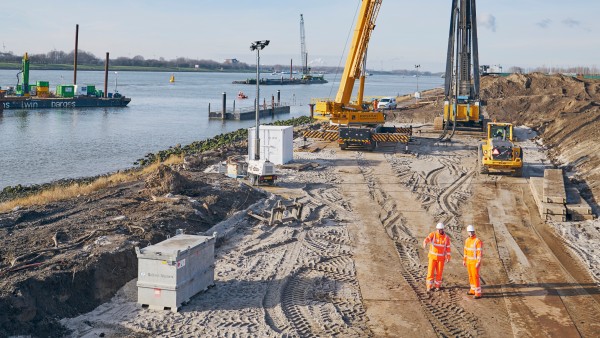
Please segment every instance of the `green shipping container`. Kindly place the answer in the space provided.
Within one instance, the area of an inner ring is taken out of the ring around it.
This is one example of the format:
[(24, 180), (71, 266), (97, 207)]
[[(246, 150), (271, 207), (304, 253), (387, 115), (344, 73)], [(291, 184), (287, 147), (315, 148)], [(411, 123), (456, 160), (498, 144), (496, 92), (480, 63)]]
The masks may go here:
[(99, 97), (103, 97), (103, 91), (101, 90), (97, 90), (96, 92), (96, 96)]
[(56, 87), (56, 95), (60, 97), (74, 97), (75, 92), (74, 89), (74, 85), (60, 85)]
[(96, 95), (96, 92), (95, 85), (87, 85), (87, 95), (91, 96)]
[(49, 82), (47, 81), (37, 81), (36, 86), (41, 87), (49, 87)]

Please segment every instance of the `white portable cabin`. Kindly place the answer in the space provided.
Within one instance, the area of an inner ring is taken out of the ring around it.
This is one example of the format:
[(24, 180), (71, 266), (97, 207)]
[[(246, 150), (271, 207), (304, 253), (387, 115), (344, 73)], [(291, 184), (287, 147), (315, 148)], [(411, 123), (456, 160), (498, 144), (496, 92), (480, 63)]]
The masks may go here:
[[(293, 126), (265, 126), (261, 125), (259, 129), (260, 137), (260, 159), (268, 160), (276, 165), (285, 164), (293, 160)], [(248, 151), (249, 159), (253, 160), (255, 153), (255, 127), (249, 128), (248, 137)]]

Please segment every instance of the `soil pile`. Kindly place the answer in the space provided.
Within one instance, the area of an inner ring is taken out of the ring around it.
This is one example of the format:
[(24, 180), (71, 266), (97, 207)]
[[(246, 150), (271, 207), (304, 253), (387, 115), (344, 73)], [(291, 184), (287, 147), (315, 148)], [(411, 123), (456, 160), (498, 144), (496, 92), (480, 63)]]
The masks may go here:
[(577, 171), (574, 181), (582, 181), (583, 190), (592, 194), (596, 201), (600, 195), (600, 157), (598, 153), (600, 146), (600, 81), (579, 79), (567, 76), (557, 75), (550, 76), (538, 73), (528, 74), (516, 74), (506, 77), (483, 77), (481, 84), (481, 98), (487, 102), (486, 110), (490, 119), (528, 126), (537, 131), (541, 141), (548, 150), (550, 157), (556, 164)]
[(179, 194), (183, 192), (188, 185), (187, 180), (180, 174), (169, 166), (161, 165), (156, 172), (153, 173), (148, 176), (145, 181), (145, 186), (149, 195), (154, 196), (164, 195), (169, 193), (174, 194)]
[[(533, 73), (531, 74), (513, 74), (507, 77), (486, 76), (481, 79), (481, 99), (486, 103), (485, 112), (490, 119), (500, 122), (511, 122), (517, 125), (525, 125), (535, 130), (539, 136), (539, 140), (547, 148), (550, 159), (557, 165), (578, 173), (572, 177), (587, 198), (596, 204), (600, 194), (600, 119), (600, 81), (574, 78), (569, 76)], [(443, 108), (443, 90), (437, 89), (423, 93), (423, 98), (416, 105), (413, 99), (400, 100), (402, 107), (395, 111), (386, 113), (390, 121), (418, 124), (420, 123), (431, 124), (436, 116), (441, 115)]]
[(24, 334), (39, 336), (60, 336), (63, 332), (56, 319), (73, 316), (91, 310), (110, 299), (118, 289), (137, 276), (137, 259), (134, 248), (160, 242), (180, 229), (191, 235), (208, 230), (215, 224), (265, 197), (262, 193), (219, 174), (210, 174), (173, 167), (163, 167), (146, 180), (129, 183), (71, 200), (0, 214), (0, 238), (4, 239), (0, 251), (0, 336)]

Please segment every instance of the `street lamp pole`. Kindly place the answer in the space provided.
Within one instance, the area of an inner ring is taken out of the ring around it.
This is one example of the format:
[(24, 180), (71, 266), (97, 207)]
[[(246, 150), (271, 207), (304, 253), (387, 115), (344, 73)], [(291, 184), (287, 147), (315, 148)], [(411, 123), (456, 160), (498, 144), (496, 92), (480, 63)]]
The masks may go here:
[(420, 65), (415, 65), (416, 73), (417, 71), (416, 75), (417, 81), (416, 83), (417, 87), (416, 92), (419, 92), (418, 80), (419, 78), (419, 71)]
[(259, 161), (260, 157), (260, 151), (259, 124), (260, 102), (259, 104), (260, 94), (260, 84), (259, 86), (260, 78), (260, 50), (264, 49), (268, 45), (270, 40), (254, 41), (250, 47), (251, 51), (256, 50), (257, 54), (256, 65), (256, 88), (255, 111), (255, 144), (254, 148), (255, 152), (254, 159)]

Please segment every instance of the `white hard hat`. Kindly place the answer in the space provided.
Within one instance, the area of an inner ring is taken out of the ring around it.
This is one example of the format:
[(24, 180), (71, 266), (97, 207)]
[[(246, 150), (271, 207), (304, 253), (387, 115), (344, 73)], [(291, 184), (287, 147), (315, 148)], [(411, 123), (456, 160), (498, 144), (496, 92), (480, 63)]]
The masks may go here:
[(472, 225), (468, 225), (467, 227), (467, 231), (470, 232), (475, 232), (474, 226)]
[(445, 228), (444, 224), (440, 222), (440, 224), (439, 222), (436, 226), (436, 229), (443, 229)]

